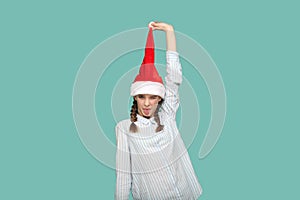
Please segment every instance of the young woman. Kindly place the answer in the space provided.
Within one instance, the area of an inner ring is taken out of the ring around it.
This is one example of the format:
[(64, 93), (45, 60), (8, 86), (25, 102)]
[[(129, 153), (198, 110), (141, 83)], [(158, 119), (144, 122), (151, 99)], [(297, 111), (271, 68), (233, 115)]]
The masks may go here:
[[(179, 55), (176, 50), (176, 40), (174, 30), (172, 25), (161, 22), (153, 22), (149, 24), (149, 31), (146, 46), (144, 59), (139, 72), (131, 86), (131, 96), (133, 96), (133, 103), (129, 119), (119, 122), (116, 126), (116, 141), (117, 145), (116, 160), (116, 182), (115, 199), (118, 200), (128, 199), (131, 189), (133, 199), (162, 200), (193, 200), (198, 199), (202, 193), (202, 189), (195, 174), (187, 151), (176, 125), (176, 113), (179, 106), (179, 99), (178, 88), (182, 81), (182, 76), (181, 65), (179, 59)], [(154, 53), (153, 30), (160, 30), (166, 32), (166, 41), (167, 45), (166, 58), (166, 69), (167, 73), (164, 84), (154, 65)]]

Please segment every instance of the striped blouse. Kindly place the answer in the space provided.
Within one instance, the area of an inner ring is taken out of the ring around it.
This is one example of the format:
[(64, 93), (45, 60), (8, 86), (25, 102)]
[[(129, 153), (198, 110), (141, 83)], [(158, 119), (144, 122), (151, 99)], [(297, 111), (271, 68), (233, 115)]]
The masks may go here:
[(130, 119), (120, 121), (115, 127), (117, 148), (116, 155), (116, 177), (115, 200), (122, 200), (129, 199), (130, 189), (134, 200), (193, 200), (198, 199), (202, 192), (202, 188), (195, 173), (186, 148), (177, 127), (176, 120), (176, 112), (179, 106), (179, 99), (178, 88), (182, 81), (182, 71), (178, 53), (174, 51), (166, 51), (166, 57), (167, 63), (166, 67), (167, 73), (165, 80), (166, 91), (164, 101), (158, 114), (162, 125), (164, 125), (164, 129), (159, 132), (155, 132), (157, 125), (153, 117), (149, 119), (143, 117), (137, 114), (137, 122), (134, 123), (138, 126), (138, 133), (133, 133), (129, 132), (129, 127), (131, 123)]

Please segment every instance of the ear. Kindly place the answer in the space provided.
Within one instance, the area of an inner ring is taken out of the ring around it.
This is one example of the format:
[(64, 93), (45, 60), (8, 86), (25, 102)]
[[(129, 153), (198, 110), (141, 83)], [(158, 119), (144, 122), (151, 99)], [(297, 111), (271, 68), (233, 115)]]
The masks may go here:
[(134, 100), (138, 101), (137, 100), (137, 96), (134, 96)]
[(162, 99), (159, 95), (159, 99), (158, 101), (159, 103)]

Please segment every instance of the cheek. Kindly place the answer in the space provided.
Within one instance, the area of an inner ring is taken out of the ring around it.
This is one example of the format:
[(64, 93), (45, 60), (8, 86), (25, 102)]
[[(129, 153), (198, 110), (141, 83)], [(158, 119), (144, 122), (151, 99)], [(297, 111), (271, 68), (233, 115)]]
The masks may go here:
[(155, 108), (158, 106), (158, 101), (156, 100), (155, 99), (152, 103), (152, 107)]
[(138, 101), (137, 103), (138, 107), (141, 107), (142, 103), (142, 101)]

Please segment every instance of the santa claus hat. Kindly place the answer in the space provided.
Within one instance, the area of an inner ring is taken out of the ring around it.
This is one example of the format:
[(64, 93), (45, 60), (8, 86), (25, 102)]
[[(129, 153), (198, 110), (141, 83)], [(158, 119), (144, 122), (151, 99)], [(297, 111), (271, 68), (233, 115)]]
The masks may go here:
[(162, 98), (164, 98), (165, 93), (165, 89), (162, 78), (160, 76), (155, 67), (154, 62), (155, 55), (153, 35), (153, 31), (151, 26), (149, 26), (149, 30), (146, 45), (144, 58), (142, 63), (140, 67), (139, 73), (136, 77), (131, 86), (131, 94), (129, 95), (134, 96), (140, 94), (148, 94), (157, 95), (161, 97)]

